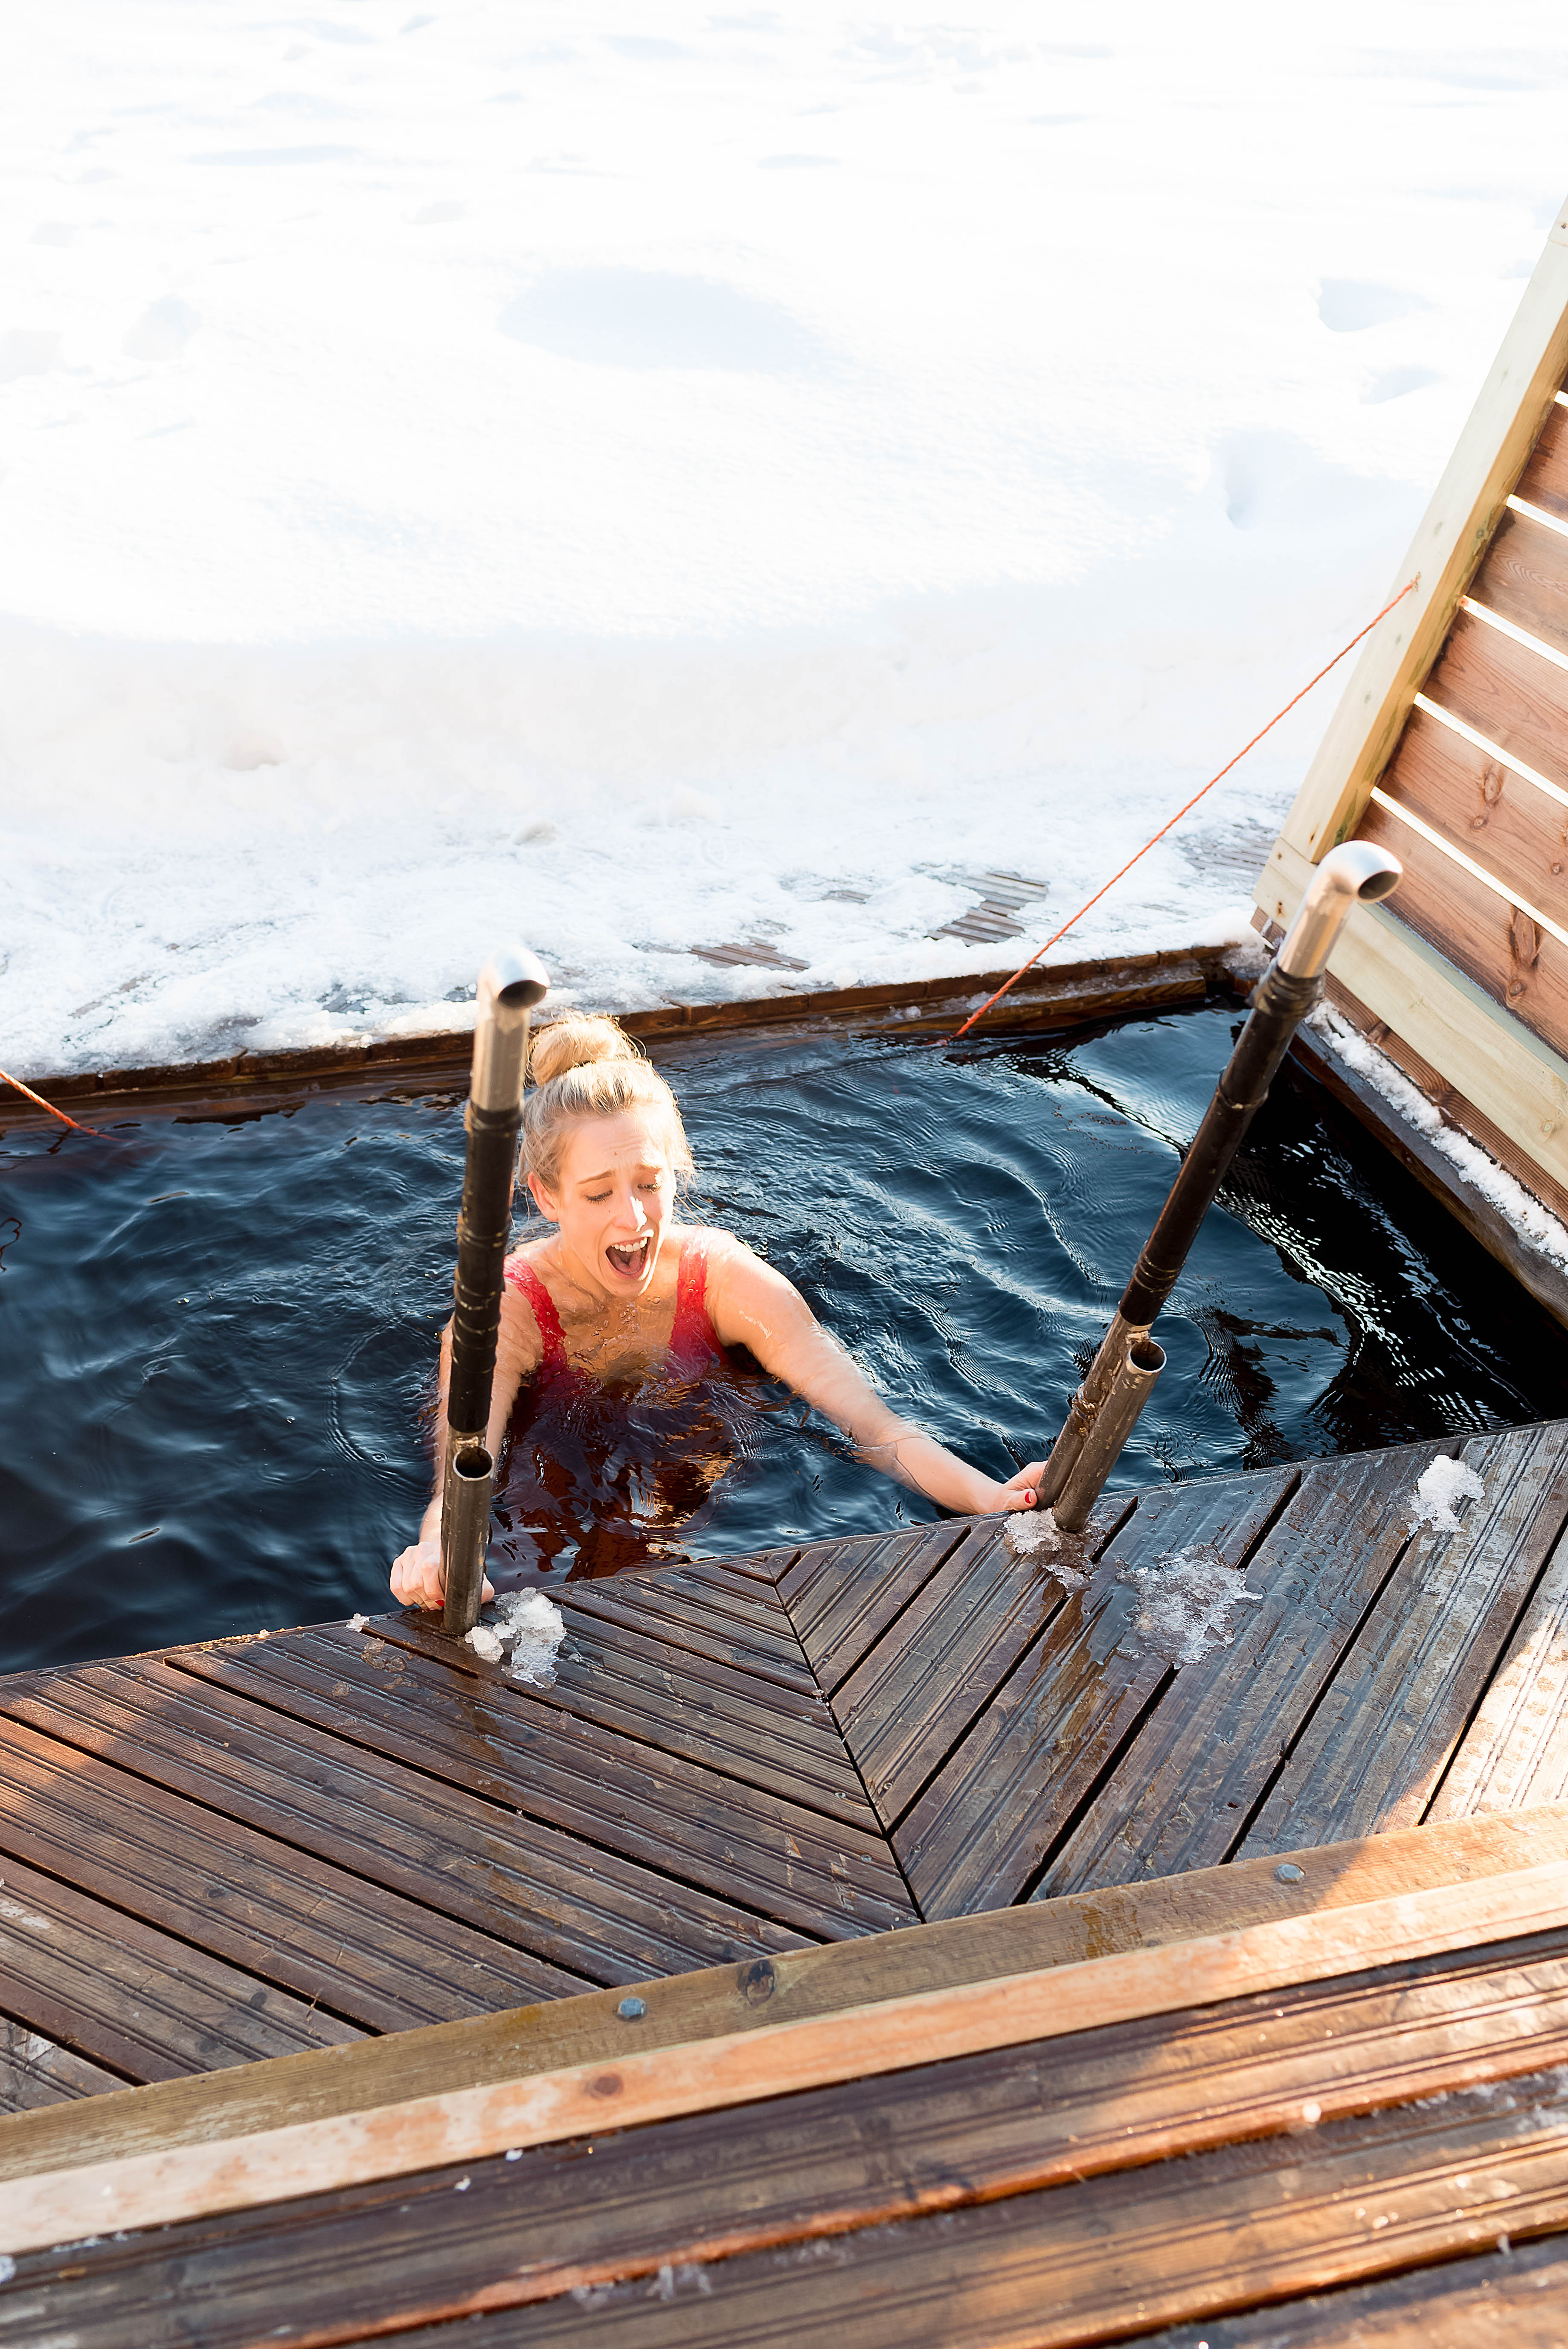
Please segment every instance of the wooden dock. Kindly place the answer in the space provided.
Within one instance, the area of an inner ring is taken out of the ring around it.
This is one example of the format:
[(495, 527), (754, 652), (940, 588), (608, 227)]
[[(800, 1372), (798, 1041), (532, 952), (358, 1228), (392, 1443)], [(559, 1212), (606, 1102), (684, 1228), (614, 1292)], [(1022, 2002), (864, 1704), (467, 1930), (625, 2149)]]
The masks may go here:
[[(1568, 1422), (1161, 1488), (1109, 1502), (1064, 1572), (1011, 1551), (995, 1520), (965, 1521), (564, 1588), (569, 1639), (552, 1688), (523, 1687), (408, 1615), (275, 1633), (0, 1680), (0, 2005), (8, 2020), (0, 2182), (0, 2251), (14, 2183), (176, 2143), (419, 2094), (602, 2057), (645, 2013), (677, 2042), (836, 2008), (1294, 1913), (1564, 1856), (1568, 1758)], [(803, 2150), (755, 2100), (722, 2125), (676, 2117), (601, 2142), (592, 2223), (582, 2217), (582, 2148), (485, 2160), (459, 2212), (440, 2161), (376, 2186), (121, 2232), (70, 2252), (23, 2248), (0, 2304), (3, 2340), (350, 2342), (493, 2306), (482, 2340), (534, 2342), (581, 2330), (604, 2279), (675, 2271), (648, 2230), (697, 2274), (707, 2239), (670, 2179), (708, 2197), (778, 2158), (799, 2185)], [(1181, 2194), (1157, 2172), (1088, 2181), (986, 2164), (1020, 2095), (1034, 2119), (1111, 2095), (1089, 2034), (1039, 2064), (978, 2051), (934, 2084), (913, 2030), (890, 2082), (820, 2088), (865, 2157), (868, 2129), (889, 2131), (891, 2177), (915, 2157), (968, 2182), (964, 2259), (1002, 2259), (1027, 2174), (1031, 2262), (1071, 2209), (1086, 2266), (1078, 2316), (972, 2335), (1044, 2342), (1108, 2337), (1089, 2279), (1098, 2229), (1186, 2230)], [(810, 2247), (845, 2230), (840, 2218), (725, 2241), (725, 2278), (603, 2302), (617, 2341), (805, 2339), (812, 2292), (839, 2278), (832, 2321), (857, 2341), (949, 2341), (936, 2284), (883, 2323), (891, 2270), (922, 2258), (899, 2231), (923, 2202), (912, 2186), (864, 2212), (866, 2284)], [(1150, 1591), (1194, 1553), (1235, 1569), (1239, 1596), (1219, 1642), (1184, 1662), (1149, 1615)], [(1483, 1944), (1494, 1990), (1523, 1944), (1469, 1913), (1420, 1962), (1466, 2016)], [(1305, 2160), (1296, 2139), (1242, 2122), (1207, 2171), (1254, 2202)], [(592, 2284), (556, 2250), (551, 2287), (500, 2313), (533, 2225), (596, 2230)], [(1410, 1531), (1416, 1478), (1444, 1450), (1481, 1478), (1454, 1532)], [(1541, 2054), (1527, 2020), (1453, 2027), (1509, 2044), (1513, 2071), (1568, 2060), (1568, 1872), (1555, 1885), (1563, 2037)], [(1428, 2161), (1433, 2129), (1400, 2093), (1400, 2125), (1342, 2122), (1344, 2160)], [(1463, 2107), (1477, 2128), (1541, 2153), (1560, 2088), (1536, 2085), (1536, 2103)], [(1343, 2283), (1411, 2264), (1356, 2227), (1357, 2251), (1284, 2273)], [(1307, 2074), (1338, 2028), (1319, 1993), (1295, 1987), (1283, 2008)], [(1186, 2042), (1127, 2017), (1115, 2024), (1127, 2091)], [(1557, 2134), (1552, 2190), (1519, 2234), (1568, 2226), (1568, 2135)], [(1251, 2304), (1189, 2278), (1159, 2322)], [(1277, 1856), (1351, 1845), (1360, 1860), (1312, 1861), (1282, 1880)], [(658, 2217), (628, 2218), (656, 2172)], [(1210, 2006), (1181, 2027), (1209, 2046)], [(1235, 2023), (1253, 2047), (1262, 2007)]]

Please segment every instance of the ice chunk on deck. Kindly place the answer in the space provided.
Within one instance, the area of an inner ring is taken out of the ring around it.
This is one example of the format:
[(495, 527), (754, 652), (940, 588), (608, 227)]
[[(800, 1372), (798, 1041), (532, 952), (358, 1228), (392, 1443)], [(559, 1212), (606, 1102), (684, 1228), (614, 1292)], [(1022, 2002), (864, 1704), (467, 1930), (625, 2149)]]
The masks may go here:
[(1416, 1513), (1411, 1521), (1412, 1534), (1426, 1525), (1439, 1532), (1458, 1532), (1460, 1522), (1453, 1505), (1460, 1499), (1483, 1497), (1484, 1487), (1477, 1473), (1460, 1460), (1441, 1456), (1433, 1461), (1418, 1480), (1412, 1496)]
[(1262, 1596), (1246, 1590), (1243, 1571), (1229, 1565), (1213, 1544), (1204, 1544), (1160, 1556), (1144, 1567), (1122, 1567), (1116, 1578), (1136, 1590), (1138, 1604), (1132, 1632), (1142, 1648), (1178, 1666), (1195, 1663), (1214, 1648), (1232, 1644), (1231, 1619), (1238, 1604), (1259, 1603)]
[(566, 1627), (561, 1611), (542, 1589), (529, 1588), (502, 1594), (497, 1602), (494, 1637), (512, 1649), (509, 1675), (515, 1680), (537, 1686), (550, 1686), (554, 1681), (557, 1654), (566, 1636)]
[(500, 1660), (503, 1651), (501, 1640), (494, 1630), (481, 1624), (476, 1624), (465, 1636), (467, 1643), (481, 1660), (493, 1662)]
[(1004, 1530), (1005, 1544), (1016, 1555), (1026, 1557), (1056, 1549), (1060, 1539), (1052, 1509), (1047, 1508), (1013, 1512), (1007, 1516)]

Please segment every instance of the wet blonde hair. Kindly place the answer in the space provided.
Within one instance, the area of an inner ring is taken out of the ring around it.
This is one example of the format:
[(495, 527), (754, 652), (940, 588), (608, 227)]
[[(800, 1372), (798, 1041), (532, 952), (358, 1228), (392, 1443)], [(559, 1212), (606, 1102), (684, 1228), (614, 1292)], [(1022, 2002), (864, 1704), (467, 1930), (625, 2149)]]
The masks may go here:
[(541, 1028), (533, 1037), (528, 1065), (532, 1088), (525, 1094), (522, 1111), (522, 1171), (552, 1192), (558, 1191), (561, 1160), (571, 1125), (583, 1117), (615, 1115), (633, 1109), (651, 1110), (664, 1129), (668, 1161), (677, 1177), (694, 1173), (693, 1159), (674, 1093), (664, 1077), (644, 1058), (635, 1043), (608, 1017), (570, 1013)]

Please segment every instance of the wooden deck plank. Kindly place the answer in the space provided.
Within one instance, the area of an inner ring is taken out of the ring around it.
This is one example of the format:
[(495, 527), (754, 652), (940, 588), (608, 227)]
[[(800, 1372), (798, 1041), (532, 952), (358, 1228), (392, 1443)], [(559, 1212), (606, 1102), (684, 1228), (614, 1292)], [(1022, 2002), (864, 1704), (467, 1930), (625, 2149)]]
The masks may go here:
[(964, 1537), (964, 1525), (947, 1522), (885, 1537), (873, 1545), (852, 1547), (849, 1543), (823, 1542), (805, 1548), (779, 1581), (779, 1593), (823, 1693), (830, 1697)]
[[(750, 1678), (713, 1660), (665, 1649), (657, 1640), (617, 1623), (593, 1622), (576, 1615), (552, 1687), (534, 1692), (535, 1699), (575, 1718), (591, 1722), (874, 1835), (878, 1826), (824, 1701)], [(508, 1685), (502, 1665), (488, 1665), (418, 1618), (407, 1616), (377, 1622), (377, 1633), (394, 1644), (434, 1657), (450, 1668)]]
[(1436, 1823), (1487, 1812), (1507, 1811), (1555, 1798), (1546, 1789), (1568, 1786), (1568, 1543), (1560, 1542), (1467, 1731), (1427, 1817)]
[(1241, 1839), (1254, 1809), (1408, 1544), (1413, 1487), (1440, 1447), (1429, 1444), (1313, 1464), (1245, 1570), (1245, 1588), (1262, 1603), (1237, 1608), (1229, 1644), (1177, 1669), (1169, 1687), (1041, 1880), (1038, 1898), (1220, 1864)]
[(1243, 1563), (1297, 1482), (1297, 1470), (1288, 1467), (1169, 1488), (1146, 1495), (1105, 1553), (1085, 1589), (1075, 1591), (905, 1818), (892, 1843), (924, 1917), (948, 1917), (1003, 1904), (1023, 1897), (1138, 1723), (1171, 1670), (1166, 1660), (1130, 1638), (1138, 1598), (1118, 1574), (1186, 1547), (1212, 1542), (1230, 1564)]
[(119, 2090), (129, 2085), (123, 2077), (90, 2062), (19, 2023), (0, 2016), (0, 2116), (41, 2109)]
[(717, 1890), (806, 1933), (836, 1938), (914, 1922), (916, 1912), (879, 1832), (864, 1832), (567, 1714), (497, 1674), (469, 1673), (420, 1653), (338, 1629), (286, 1635), (265, 1642), (188, 1651), (171, 1660), (180, 1671), (234, 1689), (400, 1764), (467, 1787), (605, 1849)]
[[(166, 2349), (196, 2336), (210, 2349), (307, 2334), (347, 2339), (428, 2318), (535, 2303), (682, 2266), (834, 2240), (858, 2230), (1119, 2174), (1135, 2197), (1150, 2164), (1171, 2166), (1258, 2136), (1296, 2139), (1304, 2103), (1328, 2134), (1350, 2113), (1382, 2112), (1492, 2078), (1531, 2110), (1540, 2068), (1568, 2051), (1568, 1930), (1514, 1946), (1391, 1967), (1362, 1977), (1099, 2031), (732, 2110), (484, 2161), (115, 2240), (67, 2255), (72, 2273), (49, 2290), (49, 2319), (84, 2349), (106, 2349), (132, 2331), (140, 2349)], [(39, 2291), (62, 2262), (48, 2252), (24, 2258), (17, 2292)]]
[(1141, 2337), (1141, 2349), (1561, 2349), (1568, 2337), (1568, 2236), (1554, 2234), (1362, 2285), (1218, 2320), (1205, 2320)]
[(308, 2002), (170, 1936), (6, 1856), (0, 1910), (0, 1996), (11, 2030), (51, 2041), (92, 2068), (133, 2083), (159, 2082), (312, 2050), (338, 2049), (360, 2038), (359, 2030)]
[(1460, 1530), (1449, 1535), (1425, 1530), (1411, 1543), (1241, 1847), (1249, 1857), (1302, 1843), (1412, 1824), (1423, 1817), (1568, 1515), (1568, 1423), (1556, 1423), (1470, 1439), (1460, 1454), (1487, 1487), (1483, 1499), (1460, 1502)]
[(0, 1689), (0, 1709), (40, 1732), (174, 1792), (207, 1804), (365, 1881), (366, 1898), (382, 1886), (497, 1937), (583, 1982), (624, 1982), (797, 1946), (800, 1936), (748, 1910), (531, 1821), (524, 1826), (495, 1803), (427, 1779), (417, 1781), (344, 1741), (175, 1671), (130, 1662), (57, 1674), (41, 1692), (17, 1702)]
[[(1003, 2349), (1060, 2349), (1380, 2276), (1568, 2224), (1568, 2134), (1558, 2081), (1550, 2074), (1241, 2144), (913, 2215), (903, 2169), (922, 2158), (895, 2135), (888, 2152), (864, 2094), (823, 2148), (795, 2136), (799, 2111), (759, 2108), (707, 2137), (679, 2121), (580, 2147), (553, 2195), (531, 2158), (433, 2175), (414, 2206), (321, 2215), (236, 2245), (223, 2289), (208, 2283), (223, 2253), (192, 2240), (182, 2271), (170, 2258), (181, 2238), (73, 2251), (67, 2264), (88, 2271), (49, 2282), (48, 2254), (26, 2256), (5, 2298), (55, 2324), (68, 2308), (77, 2349), (108, 2349), (110, 2288), (145, 2349), (187, 2342), (198, 2310), (207, 2349), (267, 2339), (354, 2343), (393, 2323), (407, 2343), (442, 2349), (452, 2318), (481, 2311), (487, 2344), (577, 2342), (585, 2331), (632, 2349), (728, 2349), (828, 2336), (853, 2349), (951, 2349), (957, 2338)], [(882, 2208), (871, 2223), (826, 2233), (813, 2208), (834, 2155)], [(1055, 2100), (1049, 2071), (1000, 2084), (1008, 2120), (1031, 2089), (1036, 2131)], [(754, 2248), (729, 2251), (724, 2222), (748, 2184)], [(531, 2282), (517, 2271), (543, 2256), (553, 2297), (523, 2301)], [(983, 2164), (986, 2149), (958, 2110), (942, 2119)], [(301, 2307), (325, 2299), (329, 2322), (305, 2333)], [(363, 2285), (358, 2305), (343, 2290), (349, 2276)]]
[(619, 2059), (634, 2035), (641, 2049), (686, 2046), (873, 2005), (876, 2002), (1146, 1949), (1516, 1872), (1561, 1858), (1568, 1805), (1416, 1829), (1295, 1855), (1298, 1873), (1282, 1882), (1272, 1857), (812, 1949), (754, 1965), (717, 1969), (638, 1986), (647, 2012), (630, 2024), (614, 1990), (247, 2066), (221, 2077), (176, 2080), (140, 2089), (88, 2116), (66, 2107), (0, 2120), (0, 2178), (16, 2179), (108, 2159), (128, 2159), (396, 2103)]
[(891, 1829), (983, 1710), (1026, 1650), (1065, 1602), (1067, 1593), (1045, 1565), (1012, 1553), (996, 1521), (981, 1521), (968, 1531), (837, 1691), (831, 1702), (835, 1718), (883, 1824)]
[(1427, 697), (1559, 787), (1568, 791), (1568, 675), (1538, 653), (1470, 614), (1460, 612), (1425, 689)]
[(753, 1678), (771, 1681), (805, 1697), (815, 1698), (819, 1692), (789, 1617), (771, 1586), (715, 1566), (572, 1582), (553, 1592), (570, 1624), (583, 1618), (638, 1630), (680, 1651), (717, 1659)]
[(396, 2030), (582, 1989), (584, 1982), (381, 1887), (371, 1896), (365, 1883), (207, 1807), (171, 1795), (11, 1721), (0, 1722), (0, 1848), (280, 1988), (288, 1989), (369, 2030)]

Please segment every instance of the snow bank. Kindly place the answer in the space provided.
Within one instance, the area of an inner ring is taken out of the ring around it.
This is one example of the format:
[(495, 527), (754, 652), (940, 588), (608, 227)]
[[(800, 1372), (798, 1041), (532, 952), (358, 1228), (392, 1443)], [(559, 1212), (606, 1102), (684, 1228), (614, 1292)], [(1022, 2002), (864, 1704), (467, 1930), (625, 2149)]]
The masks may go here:
[(1426, 1526), (1441, 1532), (1457, 1532), (1460, 1526), (1454, 1505), (1460, 1499), (1483, 1497), (1484, 1490), (1481, 1479), (1472, 1469), (1458, 1459), (1440, 1457), (1435, 1460), (1418, 1479), (1411, 1497), (1415, 1513), (1409, 1522), (1412, 1534)]
[[(237, 18), (220, 0), (65, 0), (20, 24), (0, 105), (9, 173), (0, 309), (0, 780), (7, 891), (0, 1062), (19, 1074), (462, 1022), (477, 965), (497, 936), (528, 936), (569, 996), (619, 1005), (994, 968), (1009, 951), (929, 936), (971, 902), (954, 869), (1000, 865), (1048, 882), (1041, 926), (1064, 918), (1377, 607), (1513, 307), (1560, 193), (1561, 40), (1543, 0), (1521, 0), (1507, 26), (1391, 0), (1274, 21), (1221, 0), (1192, 13), (958, 0), (934, 24), (828, 0), (726, 16), (673, 0), (651, 33), (592, 0), (435, 6), (351, 0), (318, 17)], [(1248, 882), (1333, 702), (1325, 687), (1059, 950), (1065, 957), (1241, 935)], [(695, 961), (692, 946), (758, 939), (805, 968), (784, 978)]]

